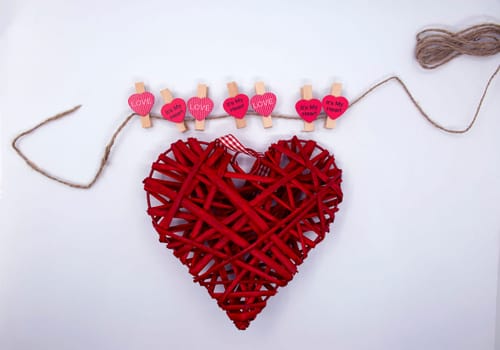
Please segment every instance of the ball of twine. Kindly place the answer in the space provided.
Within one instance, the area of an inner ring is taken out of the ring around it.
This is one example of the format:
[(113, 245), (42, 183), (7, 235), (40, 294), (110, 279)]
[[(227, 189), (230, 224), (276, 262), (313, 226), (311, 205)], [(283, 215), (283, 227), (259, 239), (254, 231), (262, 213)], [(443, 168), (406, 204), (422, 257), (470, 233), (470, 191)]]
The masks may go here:
[(438, 67), (461, 55), (482, 56), (487, 56), (494, 55), (500, 52), (500, 25), (491, 23), (485, 23), (470, 27), (458, 32), (452, 32), (438, 28), (432, 28), (421, 31), (416, 36), (417, 42), (415, 50), (415, 58), (424, 69), (433, 69)]

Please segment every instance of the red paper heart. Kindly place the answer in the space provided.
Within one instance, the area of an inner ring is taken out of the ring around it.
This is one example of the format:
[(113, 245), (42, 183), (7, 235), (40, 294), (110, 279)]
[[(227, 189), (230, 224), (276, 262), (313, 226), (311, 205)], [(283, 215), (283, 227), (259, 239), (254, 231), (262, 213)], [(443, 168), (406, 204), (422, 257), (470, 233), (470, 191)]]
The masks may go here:
[(296, 137), (289, 140), (282, 140), (270, 146), (263, 156), (252, 150), (239, 147), (235, 148), (258, 157), (247, 173), (236, 162), (237, 153), (230, 151), (216, 141), (208, 143), (192, 138), (177, 141), (153, 163), (150, 174), (144, 181), (144, 188), (147, 193), (148, 211), (160, 239), (188, 269), (194, 280), (204, 287), (239, 329), (245, 329), (265, 307), (268, 299), (277, 293), (278, 288), (286, 286), (310, 251), (325, 238), (343, 197), (341, 189), (341, 171), (336, 165), (333, 155), (310, 140), (301, 140)]
[(349, 105), (348, 100), (342, 96), (338, 96), (328, 95), (323, 98), (322, 102), (323, 108), (328, 117), (334, 120), (338, 118), (345, 112)]
[(227, 98), (224, 102), (223, 105), (224, 110), (230, 115), (238, 119), (242, 119), (246, 115), (249, 105), (249, 101), (248, 97), (244, 94), (239, 94), (234, 97)]
[(276, 104), (277, 99), (275, 94), (271, 92), (267, 92), (261, 95), (255, 95), (251, 98), (250, 103), (255, 112), (262, 116), (267, 116), (271, 115), (274, 108)]
[(184, 100), (180, 98), (174, 98), (171, 102), (164, 105), (161, 110), (161, 115), (166, 119), (178, 123), (183, 121), (186, 113), (186, 104)]
[(149, 114), (154, 104), (154, 95), (149, 92), (144, 92), (142, 93), (137, 93), (130, 96), (128, 100), (129, 105), (134, 112), (142, 116)]
[(318, 116), (321, 112), (321, 102), (317, 99), (312, 99), (308, 100), (302, 99), (296, 103), (295, 107), (297, 112), (301, 118), (307, 122), (313, 122)]
[(193, 97), (188, 100), (187, 106), (189, 111), (193, 117), (197, 120), (203, 120), (209, 115), (213, 108), (214, 104), (212, 100), (207, 97), (201, 98), (197, 97)]

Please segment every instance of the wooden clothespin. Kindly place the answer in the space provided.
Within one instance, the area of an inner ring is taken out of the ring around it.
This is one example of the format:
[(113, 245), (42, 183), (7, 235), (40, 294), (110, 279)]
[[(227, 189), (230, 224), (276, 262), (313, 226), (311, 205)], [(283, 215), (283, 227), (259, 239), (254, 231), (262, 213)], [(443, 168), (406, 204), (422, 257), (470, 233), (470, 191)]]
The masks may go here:
[[(207, 97), (207, 86), (204, 84), (198, 84), (197, 89), (197, 97), (199, 98), (203, 98)], [(199, 130), (203, 131), (205, 128), (205, 119), (200, 119), (202, 120), (195, 119), (195, 130)]]
[(214, 106), (213, 101), (207, 97), (207, 93), (208, 87), (204, 84), (198, 84), (197, 91), (197, 96), (190, 98), (187, 103), (187, 107), (192, 116), (195, 118), (195, 129), (203, 131), (205, 128), (205, 120), (212, 110)]
[(271, 92), (266, 92), (265, 86), (263, 82), (256, 82), (255, 87), (256, 95), (253, 96), (251, 100), (251, 105), (255, 112), (262, 116), (262, 121), (264, 128), (268, 128), (272, 127), (272, 119), (271, 115), (274, 108), (276, 104), (276, 95)]
[(136, 93), (131, 95), (128, 100), (128, 104), (134, 112), (141, 116), (141, 124), (143, 128), (147, 128), (151, 127), (150, 112), (154, 104), (154, 95), (146, 91), (145, 87), (143, 82), (136, 82), (135, 87)]
[(245, 116), (248, 110), (249, 100), (247, 95), (238, 92), (238, 87), (235, 82), (231, 82), (227, 84), (228, 93), (230, 97), (225, 100), (223, 104), (223, 108), (227, 113), (235, 118), (236, 126), (238, 129), (246, 127), (246, 123)]
[[(313, 99), (312, 98), (312, 85), (304, 85), (301, 90), (302, 99), (307, 100)], [(311, 132), (309, 131), (314, 131), (314, 126), (313, 122), (304, 121), (304, 131)]]
[[(333, 83), (331, 88), (331, 92), (330, 95), (336, 97), (341, 96), (342, 88), (342, 84), (340, 83)], [(327, 115), (325, 119), (325, 128), (330, 129), (331, 129), (335, 128), (336, 124), (336, 120)], [(327, 108), (326, 109), (324, 105), (325, 112)]]
[(175, 123), (177, 127), (180, 132), (185, 132), (187, 129), (185, 124), (184, 119), (186, 112), (186, 105), (183, 99), (179, 98), (174, 99), (169, 89), (161, 90), (161, 95), (165, 103), (161, 110), (161, 113), (164, 118), (171, 121)]
[[(207, 98), (207, 89), (208, 91), (207, 85), (203, 84), (198, 84), (197, 89), (197, 100), (198, 104), (197, 105), (199, 109), (198, 111), (191, 110), (191, 112), (195, 118), (195, 130), (203, 131), (205, 128), (205, 119), (209, 114), (213, 108), (213, 102)], [(188, 103), (189, 108), (190, 103)]]
[(312, 85), (304, 85), (301, 89), (301, 97), (302, 99), (297, 102), (295, 106), (296, 110), (299, 115), (304, 121), (304, 131), (309, 132), (314, 131), (314, 125), (313, 123), (319, 115), (321, 111), (321, 101), (313, 98), (312, 89)]
[(326, 114), (325, 124), (325, 128), (329, 129), (333, 129), (336, 125), (336, 121), (347, 109), (349, 105), (348, 101), (345, 97), (341, 96), (342, 90), (342, 84), (337, 82), (337, 83), (332, 84), (330, 96), (329, 94), (324, 97), (322, 102), (323, 108)]

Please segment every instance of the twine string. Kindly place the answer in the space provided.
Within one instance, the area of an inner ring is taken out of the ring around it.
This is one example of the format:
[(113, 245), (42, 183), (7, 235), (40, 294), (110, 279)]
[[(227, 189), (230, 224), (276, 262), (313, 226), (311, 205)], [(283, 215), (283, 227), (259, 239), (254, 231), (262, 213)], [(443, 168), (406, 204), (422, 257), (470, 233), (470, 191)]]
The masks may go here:
[(416, 37), (417, 43), (416, 42), (415, 55), (417, 60), (424, 69), (434, 69), (461, 55), (482, 56), (488, 56), (496, 54), (500, 52), (500, 25), (489, 23), (485, 23), (472, 26), (455, 33), (439, 28), (432, 28), (424, 30), (418, 33)]
[[(423, 68), (434, 69), (456, 57), (464, 54), (476, 56), (485, 56), (497, 54), (500, 50), (500, 25), (487, 23), (470, 27), (455, 33), (438, 28), (432, 28), (424, 30), (418, 33), (415, 54), (416, 59)], [(57, 176), (42, 168), (23, 153), (18, 146), (18, 140), (34, 132), (40, 128), (54, 121), (59, 120), (76, 112), (82, 105), (78, 105), (70, 109), (50, 117), (31, 128), (18, 134), (13, 140), (11, 145), (14, 150), (26, 163), (31, 169), (52, 180), (72, 188), (83, 189), (90, 189), (102, 175), (104, 169), (108, 162), (113, 147), (117, 138), (125, 127), (136, 114), (132, 112), (123, 120), (114, 132), (105, 147), (97, 170), (93, 178), (88, 183), (80, 183)], [(447, 133), (456, 134), (463, 134), (469, 132), (476, 122), (487, 93), (493, 80), (500, 70), (499, 64), (489, 78), (478, 101), (472, 120), (463, 129), (454, 129), (443, 126), (428, 115), (419, 104), (404, 81), (397, 76), (391, 76), (373, 85), (350, 102), (349, 109), (364, 99), (370, 94), (379, 88), (393, 81), (397, 82), (421, 116), (434, 127)], [(272, 114), (273, 118), (281, 119), (302, 120), (298, 116), (279, 114)], [(232, 117), (226, 114), (206, 117), (210, 120), (221, 119)], [(151, 114), (152, 119), (165, 120), (159, 115)], [(249, 111), (246, 115), (260, 116), (253, 111)], [(323, 112), (317, 119), (323, 119), (327, 117)], [(194, 120), (192, 117), (186, 120)]]

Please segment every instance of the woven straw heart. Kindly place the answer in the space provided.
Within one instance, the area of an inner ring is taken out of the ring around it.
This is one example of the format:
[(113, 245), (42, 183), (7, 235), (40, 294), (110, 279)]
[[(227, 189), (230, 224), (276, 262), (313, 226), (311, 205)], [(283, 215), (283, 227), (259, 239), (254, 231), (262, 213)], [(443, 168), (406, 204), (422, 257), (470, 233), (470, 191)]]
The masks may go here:
[[(263, 155), (239, 144), (231, 150), (219, 140), (208, 143), (191, 138), (186, 141), (177, 141), (153, 163), (150, 174), (144, 181), (144, 187), (147, 193), (148, 211), (160, 239), (189, 270), (195, 281), (204, 286), (239, 329), (246, 329), (250, 323), (264, 308), (268, 299), (291, 280), (311, 249), (323, 240), (342, 200), (341, 181), (341, 170), (337, 167), (333, 156), (314, 142), (295, 138), (274, 143)], [(248, 172), (241, 168), (236, 159), (241, 151), (256, 158)]]

